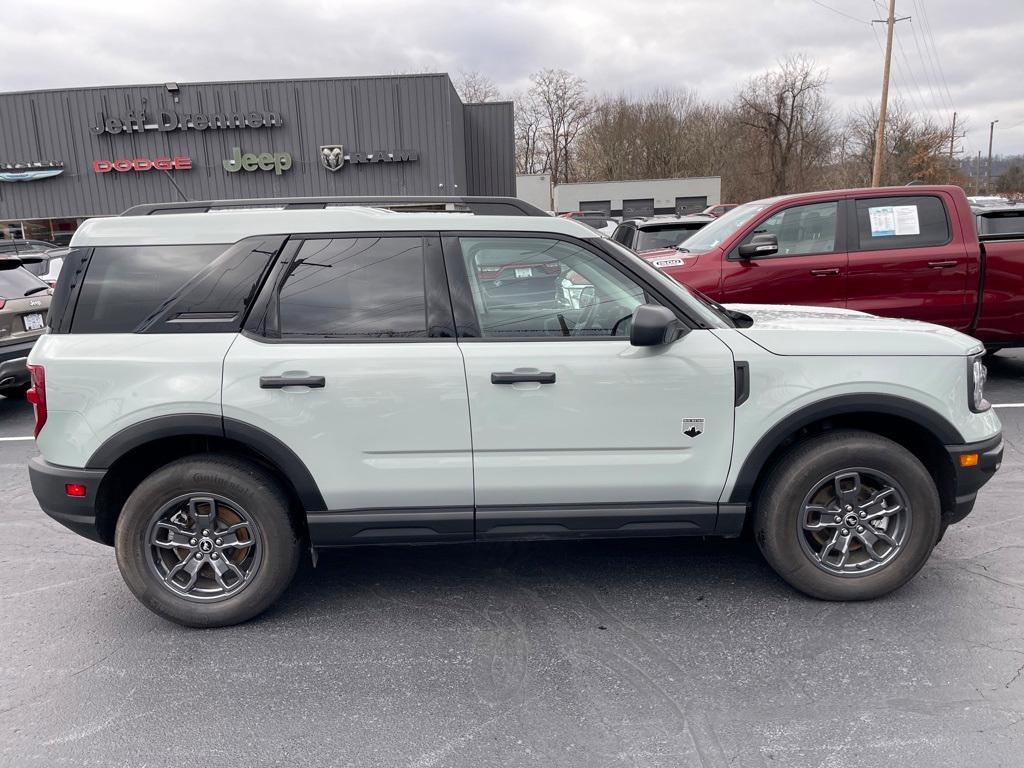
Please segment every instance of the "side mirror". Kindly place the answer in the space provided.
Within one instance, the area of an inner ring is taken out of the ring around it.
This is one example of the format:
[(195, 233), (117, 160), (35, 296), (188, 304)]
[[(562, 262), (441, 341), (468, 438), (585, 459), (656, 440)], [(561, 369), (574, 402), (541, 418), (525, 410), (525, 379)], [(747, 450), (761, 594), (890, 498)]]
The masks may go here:
[(741, 258), (750, 258), (760, 256), (769, 256), (777, 253), (779, 249), (778, 240), (776, 235), (772, 233), (761, 233), (754, 236), (749, 243), (741, 244), (738, 248), (738, 253)]
[(631, 345), (641, 347), (658, 346), (670, 343), (685, 335), (687, 328), (679, 321), (671, 310), (661, 306), (650, 304), (642, 304), (635, 309), (632, 318), (630, 341)]

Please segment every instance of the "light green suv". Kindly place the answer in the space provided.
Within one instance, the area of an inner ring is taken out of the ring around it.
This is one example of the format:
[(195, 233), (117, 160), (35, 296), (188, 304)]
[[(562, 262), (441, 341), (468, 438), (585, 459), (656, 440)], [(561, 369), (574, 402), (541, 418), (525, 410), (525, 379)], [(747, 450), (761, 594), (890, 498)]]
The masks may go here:
[(923, 566), (947, 525), (963, 518), (1002, 459), (1001, 425), (985, 399), (981, 344), (951, 329), (839, 309), (774, 306), (722, 307), (685, 289), (622, 246), (574, 221), (542, 215), (517, 200), (434, 201), (456, 212), (394, 212), (375, 202), (306, 199), (146, 206), (119, 217), (89, 220), (75, 234), (55, 294), (49, 327), (29, 359), (40, 456), (29, 465), (33, 489), (43, 511), (82, 535), (113, 546), (126, 583), (145, 605), (171, 620), (194, 626), (226, 625), (258, 615), (286, 589), (303, 550), (342, 546), (564, 538), (737, 535), (749, 526), (769, 563), (793, 586), (820, 599), (851, 600), (878, 597), (904, 584)]

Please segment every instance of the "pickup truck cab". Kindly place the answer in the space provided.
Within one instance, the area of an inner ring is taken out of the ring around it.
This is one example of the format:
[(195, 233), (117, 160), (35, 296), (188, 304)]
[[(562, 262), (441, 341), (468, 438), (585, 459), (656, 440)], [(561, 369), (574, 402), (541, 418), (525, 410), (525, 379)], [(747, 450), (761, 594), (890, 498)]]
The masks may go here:
[(721, 302), (782, 303), (847, 308), (885, 316), (919, 320), (949, 327), (977, 337), (990, 349), (1024, 344), (1024, 233), (976, 234), (975, 216), (961, 188), (953, 186), (911, 186), (903, 187), (843, 190), (777, 197), (743, 204), (705, 226), (675, 249), (643, 253), (643, 257), (655, 265), (674, 257), (682, 262), (661, 267), (669, 276)]
[(268, 607), (286, 588), (304, 551), (357, 545), (647, 536), (737, 536), (748, 524), (766, 558), (787, 582), (818, 599), (857, 600), (881, 596), (907, 582), (924, 564), (946, 527), (967, 515), (1002, 456), (1001, 426), (985, 396), (980, 343), (948, 328), (834, 308), (722, 307), (687, 290), (617, 243), (582, 224), (549, 216), (395, 212), (307, 200), (239, 202), (241, 209), (190, 202), (88, 221), (75, 232), (44, 333), (29, 356), (39, 455), (30, 461), (31, 485), (42, 510), (72, 530), (112, 547), (126, 584), (145, 605), (170, 620), (200, 627), (244, 621)]

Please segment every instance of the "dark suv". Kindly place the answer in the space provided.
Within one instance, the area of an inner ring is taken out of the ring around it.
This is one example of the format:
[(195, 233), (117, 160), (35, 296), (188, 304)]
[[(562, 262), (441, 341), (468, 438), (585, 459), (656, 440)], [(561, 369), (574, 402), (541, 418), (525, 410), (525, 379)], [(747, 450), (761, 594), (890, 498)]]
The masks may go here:
[(29, 375), (26, 367), (27, 357), (38, 337), (44, 332), (50, 303), (50, 290), (46, 284), (21, 266), (21, 260), (0, 257), (0, 396), (15, 397), (23, 395), (29, 387)]

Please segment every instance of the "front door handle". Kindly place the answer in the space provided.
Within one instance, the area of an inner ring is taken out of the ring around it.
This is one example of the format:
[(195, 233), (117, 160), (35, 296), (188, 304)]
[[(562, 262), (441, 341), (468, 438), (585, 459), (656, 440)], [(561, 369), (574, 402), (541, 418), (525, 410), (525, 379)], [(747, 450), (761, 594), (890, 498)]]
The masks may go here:
[(505, 385), (526, 382), (534, 382), (542, 384), (554, 384), (556, 380), (556, 374), (553, 372), (491, 372), (491, 383)]
[(838, 276), (840, 273), (840, 269), (836, 268), (831, 268), (827, 269), (814, 269), (810, 270), (810, 274), (816, 277), (834, 276)]
[(325, 388), (325, 376), (319, 376), (297, 377), (275, 376), (262, 376), (259, 381), (261, 389), (282, 389), (286, 387), (296, 387), (321, 388)]
[(936, 269), (952, 268), (957, 266), (958, 262), (955, 260), (950, 260), (946, 261), (940, 261), (928, 262), (928, 266), (931, 268)]

